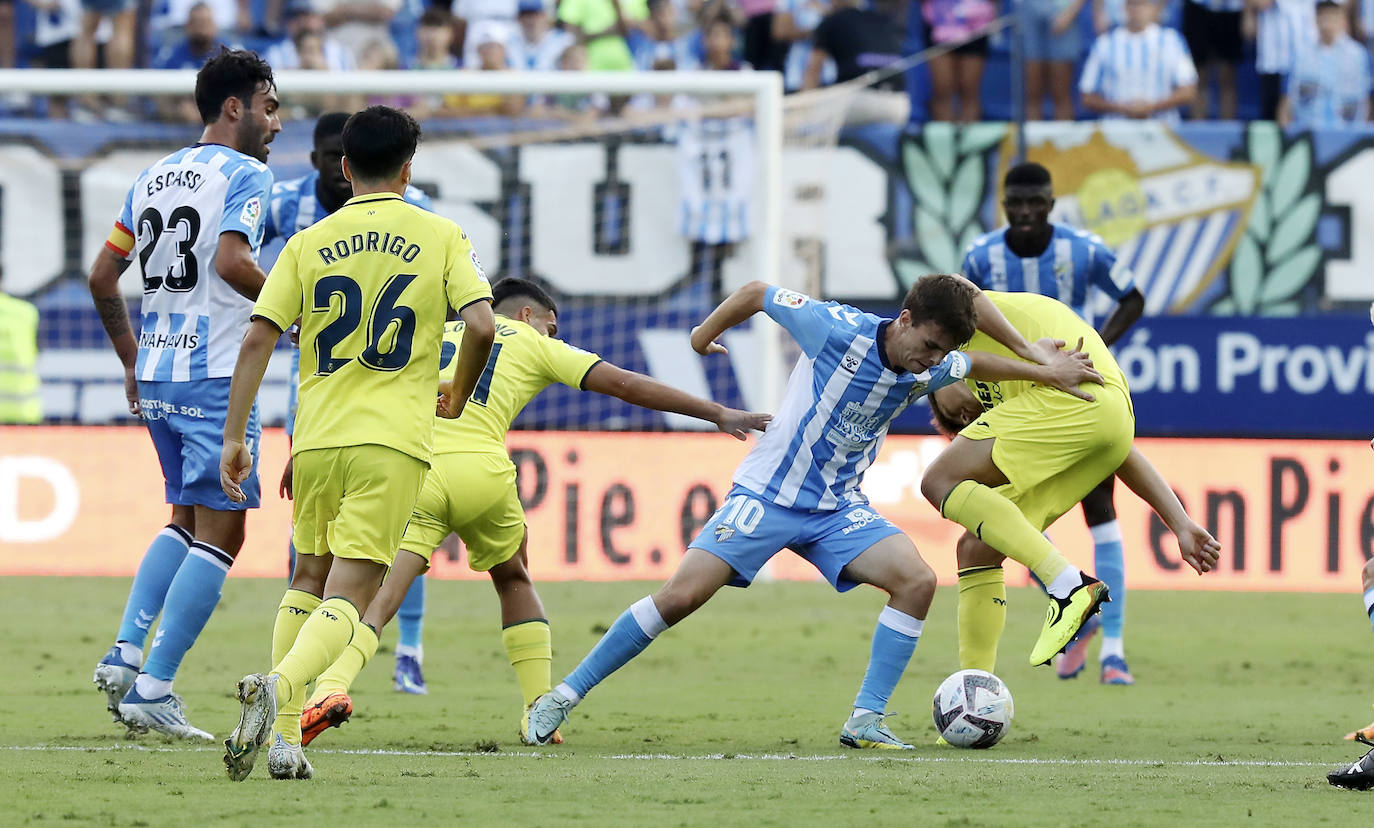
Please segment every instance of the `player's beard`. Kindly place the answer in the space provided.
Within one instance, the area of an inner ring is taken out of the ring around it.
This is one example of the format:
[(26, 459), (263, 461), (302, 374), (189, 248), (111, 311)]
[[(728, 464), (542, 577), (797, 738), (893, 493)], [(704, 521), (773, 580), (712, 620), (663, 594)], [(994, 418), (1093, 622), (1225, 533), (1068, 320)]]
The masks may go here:
[(244, 119), (239, 125), (239, 144), (243, 152), (255, 158), (261, 162), (266, 163), (269, 152), (267, 146), (272, 136), (271, 132), (262, 130), (255, 124), (255, 119), (250, 117)]

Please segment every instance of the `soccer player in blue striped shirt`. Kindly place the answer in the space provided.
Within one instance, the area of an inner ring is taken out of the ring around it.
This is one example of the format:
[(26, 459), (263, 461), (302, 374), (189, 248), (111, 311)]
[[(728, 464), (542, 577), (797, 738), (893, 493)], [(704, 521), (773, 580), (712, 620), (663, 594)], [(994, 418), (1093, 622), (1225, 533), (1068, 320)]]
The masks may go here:
[[(850, 717), (841, 729), (840, 744), (854, 748), (910, 749), (885, 726), (886, 706), (914, 651), (934, 592), (935, 576), (908, 537), (873, 509), (859, 487), (864, 473), (878, 453), (892, 419), (919, 397), (970, 375), (1039, 376), (1041, 382), (1084, 396), (1069, 379), (1102, 378), (1078, 359), (1038, 343), (1033, 346), (1015, 331), (989, 298), (959, 276), (941, 275), (920, 278), (908, 293), (897, 319), (885, 319), (842, 304), (822, 301), (756, 281), (732, 293), (691, 335), (692, 346), (700, 354), (724, 353), (716, 338), (761, 311), (788, 330), (802, 349), (775, 419), (735, 472), (733, 489), (690, 545), (672, 578), (654, 594), (631, 605), (562, 684), (539, 698), (528, 713), (528, 741), (546, 745), (572, 709), (590, 690), (645, 649), (658, 635), (696, 610), (723, 586), (748, 586), (768, 560), (786, 546), (813, 565), (838, 592), (866, 582), (890, 594), (873, 634), (870, 660)], [(954, 349), (973, 335), (976, 327), (1032, 363), (976, 353), (972, 375), (970, 357)], [(1063, 642), (1083, 618), (1064, 612)], [(1077, 571), (1054, 551), (1054, 572)], [(1055, 636), (1048, 621), (1041, 639)]]
[[(281, 129), (272, 69), (252, 52), (222, 50), (198, 72), (194, 98), (205, 127), (199, 142), (162, 158), (140, 174), (129, 191), (118, 221), (91, 269), (90, 288), (104, 326), (124, 366), (129, 412), (144, 419), (163, 470), (172, 520), (150, 543), (134, 579), (115, 644), (96, 666), (93, 681), (106, 697), (107, 709), (132, 731), (152, 729), (181, 738), (212, 739), (211, 735), (190, 725), (172, 683), (183, 657), (195, 642), (218, 602), (225, 577), (244, 540), (246, 509), (259, 506), (259, 483), (255, 474), (244, 480), (242, 502), (231, 501), (220, 489), (216, 455), (228, 407), (229, 383), (254, 303), (267, 277), (256, 263), (272, 176), (265, 163), (269, 144)], [(142, 328), (136, 339), (117, 282), (137, 252), (143, 279)], [(249, 414), (246, 446), (256, 458), (259, 428), (256, 405)], [(142, 651), (149, 628), (160, 611), (162, 618), (146, 662)]]
[[(297, 232), (311, 226), (333, 213), (352, 197), (352, 186), (342, 173), (342, 131), (350, 113), (334, 112), (322, 115), (316, 122), (310, 158), (314, 171), (302, 177), (277, 183), (272, 188), (268, 209), (264, 240), (268, 243), (276, 237), (286, 241)], [(399, 641), (396, 651), (397, 662), (393, 677), (394, 690), (414, 694), (428, 693), (422, 671), (423, 650), (422, 637), (425, 596), (425, 578), (415, 578), (399, 610)], [(294, 431), (300, 356), (299, 350), (293, 350), (286, 431), (289, 439)], [(414, 185), (407, 185), (403, 200), (432, 212), (432, 204), (428, 195)], [(293, 462), (289, 456), (279, 486), (279, 492), (287, 498), (291, 497)], [(294, 547), (290, 547), (291, 563), (294, 571)]]
[[(1004, 208), (1009, 224), (977, 239), (966, 251), (962, 265), (965, 277), (986, 290), (1036, 293), (1058, 299), (1091, 323), (1087, 307), (1094, 289), (1101, 290), (1118, 303), (1098, 331), (1108, 346), (1121, 337), (1140, 317), (1146, 303), (1129, 270), (1097, 235), (1048, 220), (1054, 201), (1050, 171), (1035, 162), (1012, 167), (1004, 178)], [(1082, 501), (1084, 517), (1094, 540), (1096, 575), (1108, 585), (1113, 600), (1104, 605), (1100, 623), (1093, 617), (1056, 665), (1060, 678), (1073, 678), (1083, 669), (1088, 645), (1099, 624), (1104, 632), (1101, 653), (1101, 682), (1112, 684), (1135, 683), (1124, 656), (1124, 622), (1126, 595), (1122, 541), (1113, 501), (1113, 477), (1109, 477)], [(975, 612), (979, 601), (1006, 601), (1000, 567), (993, 573), (984, 568), (961, 565), (961, 602), (968, 602)]]

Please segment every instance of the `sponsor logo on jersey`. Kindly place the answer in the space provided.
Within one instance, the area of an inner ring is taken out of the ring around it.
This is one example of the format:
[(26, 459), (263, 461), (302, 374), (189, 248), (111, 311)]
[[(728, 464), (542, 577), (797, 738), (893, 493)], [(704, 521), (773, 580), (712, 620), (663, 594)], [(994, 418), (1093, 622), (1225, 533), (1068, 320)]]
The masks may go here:
[(808, 301), (808, 297), (803, 294), (793, 291), (785, 289), (777, 289), (774, 294), (773, 302), (777, 305), (794, 309), (800, 308)]
[(870, 510), (862, 508), (857, 508), (848, 512), (844, 517), (849, 521), (849, 525), (842, 530), (842, 534), (848, 534), (866, 527), (882, 520), (880, 516)]
[(254, 197), (245, 202), (240, 214), (240, 222), (251, 229), (256, 230), (262, 213), (262, 207), (260, 198)]
[(852, 354), (845, 354), (842, 359), (841, 363), (841, 367), (852, 374), (857, 372), (861, 364), (860, 358)]
[(827, 434), (827, 438), (836, 445), (858, 448), (872, 441), (881, 423), (881, 418), (875, 414), (866, 414), (862, 402), (850, 401), (841, 412), (839, 419)]

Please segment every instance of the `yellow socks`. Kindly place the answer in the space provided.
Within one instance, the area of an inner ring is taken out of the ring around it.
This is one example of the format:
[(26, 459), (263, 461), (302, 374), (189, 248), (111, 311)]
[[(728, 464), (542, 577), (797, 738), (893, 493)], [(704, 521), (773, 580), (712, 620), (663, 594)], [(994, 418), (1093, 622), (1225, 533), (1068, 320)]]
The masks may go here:
[(347, 600), (339, 597), (332, 597), (320, 603), (317, 609), (307, 618), (289, 651), (271, 671), (279, 676), (277, 683), (278, 715), (273, 731), (283, 734), (289, 743), (298, 744), (300, 737), (299, 719), (305, 700), (305, 692), (310, 682), (326, 670), (344, 651), (354, 636), (355, 629), (361, 625), (356, 608)]
[(999, 641), (1006, 622), (1006, 593), (1003, 568), (998, 567), (971, 567), (959, 571), (958, 588), (958, 633), (960, 668), (994, 672)]
[(510, 662), (515, 671), (526, 708), (539, 697), (551, 689), (551, 634), (548, 622), (544, 618), (514, 624), (502, 630), (502, 639)]
[(365, 623), (361, 623), (356, 626), (352, 640), (341, 654), (318, 679), (311, 700), (319, 700), (332, 693), (347, 693), (356, 677), (375, 654), (379, 644), (377, 633)]
[(988, 487), (971, 480), (965, 480), (954, 487), (941, 505), (941, 514), (962, 526), (1001, 554), (1026, 566), (1045, 584), (1049, 585), (1069, 567), (1069, 563), (1044, 535), (1031, 524), (1012, 502)]
[(294, 589), (287, 589), (279, 606), (273, 631), (271, 663), (275, 665), (280, 662), (291, 648), (302, 626), (311, 613), (320, 605), (322, 599), (310, 593)]

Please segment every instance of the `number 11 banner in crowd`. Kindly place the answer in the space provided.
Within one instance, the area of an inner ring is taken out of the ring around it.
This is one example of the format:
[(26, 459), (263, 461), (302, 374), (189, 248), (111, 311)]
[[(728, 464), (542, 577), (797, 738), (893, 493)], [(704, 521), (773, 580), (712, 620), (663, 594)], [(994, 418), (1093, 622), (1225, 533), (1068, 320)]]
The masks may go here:
[[(1374, 552), (1374, 457), (1365, 441), (1141, 440), (1137, 443), (1172, 484), (1194, 517), (1215, 533), (1225, 547), (1219, 571), (1200, 578), (1181, 563), (1168, 530), (1124, 487), (1117, 487), (1117, 507), (1125, 541), (1128, 583), (1137, 588), (1356, 592), (1363, 564)], [(508, 443), (519, 472), (519, 495), (528, 515), (530, 567), (536, 580), (665, 580), (729, 489), (732, 472), (749, 447), (721, 435), (548, 432), (514, 432)], [(133, 575), (149, 540), (168, 519), (158, 466), (144, 429), (112, 427), (13, 427), (0, 429), (0, 575)], [(855, 526), (885, 515), (910, 536), (945, 585), (955, 583), (954, 548), (962, 529), (942, 519), (919, 494), (920, 475), (947, 444), (942, 438), (898, 436), (889, 439), (863, 485), (872, 503), (845, 510)], [(279, 429), (264, 431), (262, 452), (263, 508), (249, 513), (247, 541), (231, 575), (285, 578), (291, 504), (273, 494), (288, 446)], [(1076, 508), (1049, 530), (1052, 538), (1075, 562), (1091, 569), (1092, 544)], [(451, 538), (434, 558), (433, 577), (485, 580), (469, 569), (461, 545)], [(816, 571), (790, 552), (783, 552), (766, 568), (766, 578), (812, 580)], [(1009, 583), (1027, 584), (1025, 570), (1009, 565)]]

